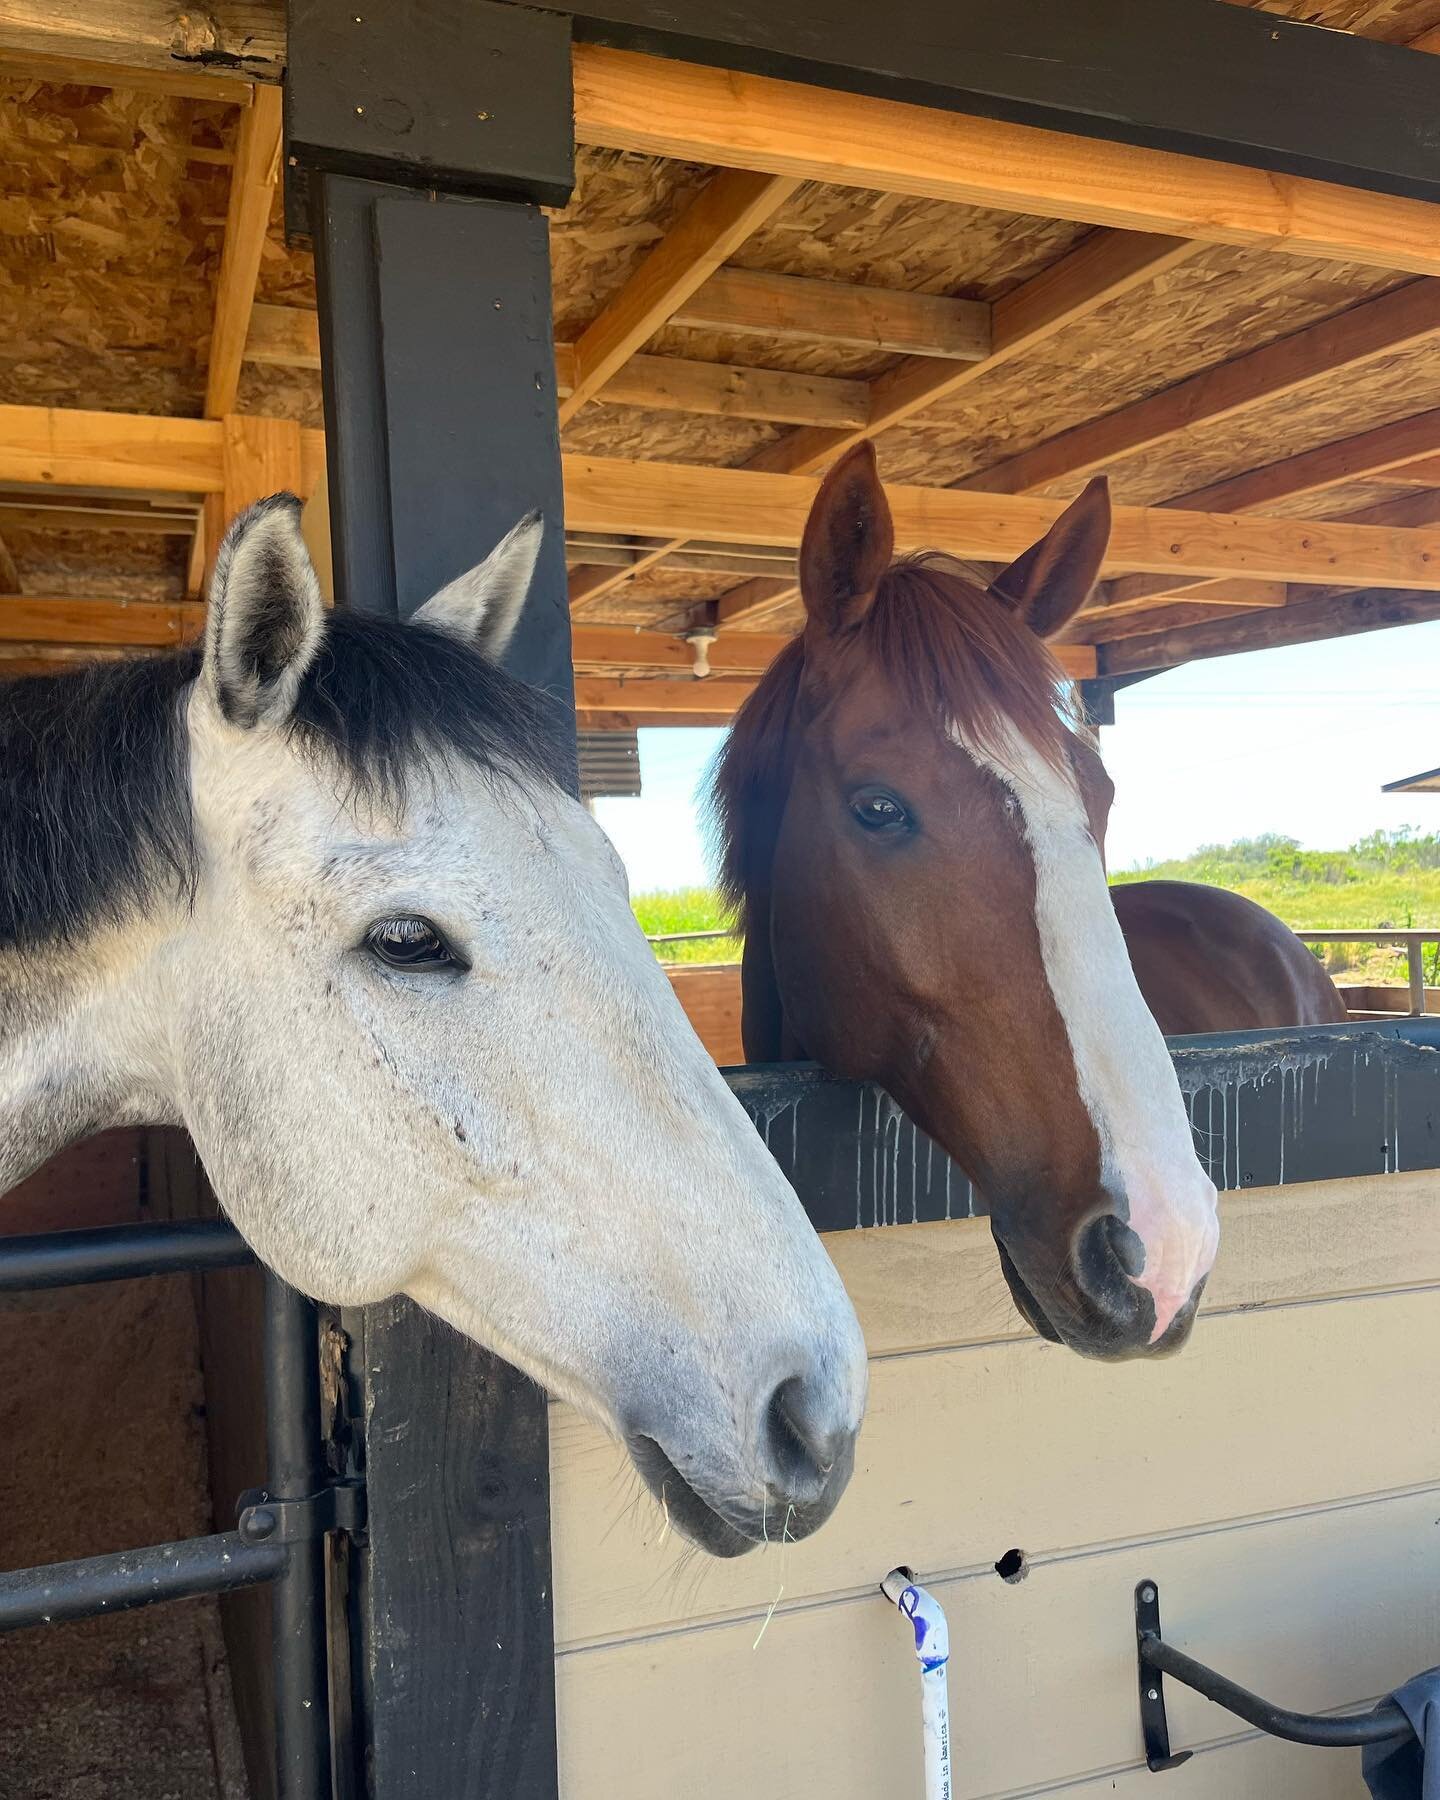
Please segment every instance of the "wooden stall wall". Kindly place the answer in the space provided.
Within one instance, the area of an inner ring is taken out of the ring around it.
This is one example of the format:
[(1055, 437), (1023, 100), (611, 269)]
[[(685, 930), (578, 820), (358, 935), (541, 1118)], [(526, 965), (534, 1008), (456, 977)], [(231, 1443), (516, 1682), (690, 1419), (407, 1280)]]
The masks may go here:
[[(564, 1800), (649, 1800), (678, 1793), (717, 1800), (900, 1800), (923, 1793), (917, 1672), (908, 1631), (875, 1589), (890, 1566), (908, 1562), (941, 1597), (950, 1617), (955, 1795), (1148, 1795), (1136, 1707), (1132, 1594), (1142, 1576), (1159, 1580), (1167, 1638), (1283, 1704), (1322, 1711), (1374, 1698), (1440, 1656), (1440, 1413), (1407, 1403), (1440, 1336), (1440, 1174), (1420, 1172), (1225, 1194), (1225, 1239), (1206, 1310), (1185, 1353), (1167, 1361), (1096, 1366), (1033, 1337), (1010, 1306), (984, 1219), (846, 1232), (826, 1238), (859, 1309), (871, 1352), (871, 1400), (852, 1489), (818, 1538), (714, 1565), (679, 1548), (609, 1442), (562, 1405), (552, 1415), (552, 1463), (560, 1758)], [(1358, 1752), (1309, 1750), (1263, 1739), (1186, 1689), (1170, 1684), (1172, 1739), (1199, 1754), (1168, 1781), (1178, 1797), (1329, 1800), (1358, 1792)], [(1010, 1551), (1024, 1552), (1026, 1578), (1009, 1584), (994, 1567)]]
[(739, 966), (734, 964), (677, 966), (667, 968), (667, 974), (694, 1030), (709, 1054), (721, 1068), (741, 1064), (746, 1060), (741, 1035), (741, 991)]

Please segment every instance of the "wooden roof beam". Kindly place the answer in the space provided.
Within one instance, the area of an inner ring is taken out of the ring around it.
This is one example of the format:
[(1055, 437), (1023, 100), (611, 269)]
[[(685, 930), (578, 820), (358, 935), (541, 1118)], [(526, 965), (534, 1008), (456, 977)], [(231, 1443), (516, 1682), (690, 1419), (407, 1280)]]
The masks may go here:
[(203, 623), (203, 606), (180, 603), (127, 602), (104, 599), (58, 598), (10, 595), (0, 607), (0, 642), (57, 645), (159, 647), (179, 645), (197, 635)]
[[(1440, 587), (1440, 533), (1426, 529), (1396, 530), (1373, 525), (1123, 507), (1117, 509), (1109, 561), (1118, 570), (1425, 589)], [(679, 536), (724, 544), (798, 547), (817, 483), (812, 477), (573, 455), (562, 457), (569, 528), (578, 532), (615, 533), (667, 542)], [(223, 422), (13, 406), (0, 407), (0, 481), (109, 486), (134, 491), (218, 492), (224, 483), (226, 432)], [(1059, 501), (897, 485), (888, 491), (901, 548), (936, 547), (961, 557), (1008, 561), (1041, 535), (1062, 508)], [(303, 482), (323, 467), (323, 434), (297, 431)]]
[(806, 277), (723, 267), (710, 277), (671, 315), (671, 324), (805, 342), (823, 341), (879, 352), (967, 362), (980, 362), (990, 353), (991, 306), (978, 301)]
[(678, 311), (748, 237), (792, 196), (800, 182), (788, 176), (729, 170), (713, 176), (667, 234), (635, 270), (575, 343), (573, 385), (558, 409), (562, 425), (601, 390), (639, 348)]
[(278, 176), (281, 145), (281, 95), (277, 88), (256, 88), (252, 105), (241, 114), (236, 160), (231, 177), (226, 228), (217, 287), (208, 366), (205, 411), (207, 418), (220, 418), (234, 410), (260, 264)]
[(720, 628), (731, 627), (769, 614), (800, 597), (800, 590), (796, 581), (763, 577), (752, 579), (723, 594), (716, 603), (715, 625)]
[[(1384, 474), (1429, 453), (1440, 455), (1440, 409), (1433, 409), (1202, 487), (1163, 503), (1164, 507), (1206, 511), (1259, 511), (1278, 503)], [(1208, 595), (1213, 584), (1178, 582), (1163, 577), (1133, 576), (1112, 583), (1105, 605), (1096, 610), (1108, 613), (1116, 606), (1130, 607), (1164, 597)]]
[[(974, 380), (1028, 352), (1112, 300), (1151, 281), (1194, 255), (1201, 246), (1187, 240), (1101, 230), (992, 306), (990, 355), (982, 361), (966, 364), (910, 357), (869, 385), (868, 417), (862, 426), (845, 430), (811, 428), (794, 431), (749, 459), (748, 467), (780, 473), (810, 473), (822, 468), (866, 436), (877, 434), (953, 396)], [(786, 603), (798, 590), (762, 590), (749, 583), (720, 599), (717, 617), (722, 624), (733, 624)]]
[(285, 16), (280, 0), (213, 0), (201, 9), (173, 0), (75, 0), (57, 6), (53, 0), (6, 0), (0, 31), (0, 53), (11, 67), (47, 80), (68, 78), (54, 72), (57, 59), (84, 67), (86, 82), (248, 104), (253, 81), (279, 81), (285, 65)]
[[(863, 381), (640, 354), (631, 358), (605, 385), (606, 403), (748, 418), (769, 422), (845, 428), (864, 424), (868, 416), (868, 387)], [(311, 309), (257, 304), (253, 310), (244, 359), (262, 365), (320, 369), (318, 315)], [(557, 388), (562, 398), (574, 391), (575, 346), (568, 343), (555, 345)]]
[(1434, 205), (1418, 200), (975, 116), (581, 44), (574, 55), (576, 134), (582, 143), (1027, 214), (1275, 250), (1287, 254), (1440, 276), (1440, 237)]
[(1413, 282), (1242, 355), (1209, 368), (1105, 416), (1085, 422), (954, 485), (973, 492), (1019, 494), (1078, 477), (1153, 448), (1178, 434), (1217, 424), (1240, 413), (1332, 380), (1339, 371), (1352, 371), (1440, 336), (1440, 281)]
[[(1201, 575), (1440, 590), (1440, 532), (1404, 531), (1272, 517), (1252, 517), (1121, 507), (1115, 513), (1109, 561), (1115, 570), (1184, 571)], [(568, 522), (575, 531), (616, 531), (643, 537), (691, 536), (724, 542), (798, 545), (818, 484), (813, 478), (750, 471), (570, 455), (562, 457)], [(900, 485), (887, 489), (900, 549), (937, 548), (960, 557), (1008, 562), (1040, 537), (1062, 510), (1063, 502)]]
[[(1440, 533), (1319, 524), (1308, 518), (1251, 518), (1123, 506), (1115, 508), (1110, 567), (1259, 578), (1266, 581), (1309, 581), (1440, 590)], [(567, 454), (562, 458), (567, 519), (575, 531), (620, 531), (636, 536), (695, 536), (735, 544), (799, 544), (818, 482), (809, 477)], [(1065, 502), (893, 485), (887, 491), (899, 549), (934, 549), (987, 562), (1009, 562), (1048, 530)]]
[[(572, 660), (577, 667), (643, 668), (689, 676), (694, 664), (694, 649), (680, 636), (621, 627), (581, 626), (572, 632)], [(786, 635), (734, 634), (717, 640), (708, 651), (711, 667), (719, 676), (760, 675), (790, 639)]]
[[(10, 45), (12, 8), (8, 6), (3, 30), (5, 42), (0, 47), (0, 75), (25, 77), (69, 85), (116, 87), (170, 97), (195, 99), (249, 107), (255, 90), (252, 81), (222, 73), (193, 73), (174, 61), (168, 68), (126, 66), (76, 55), (17, 50)], [(65, 146), (57, 145), (52, 148), (63, 151)]]
[(1167, 668), (1195, 660), (1362, 633), (1440, 617), (1440, 595), (1434, 591), (1329, 592), (1313, 599), (1295, 601), (1281, 609), (1190, 623), (1099, 645), (1100, 672), (1106, 676)]

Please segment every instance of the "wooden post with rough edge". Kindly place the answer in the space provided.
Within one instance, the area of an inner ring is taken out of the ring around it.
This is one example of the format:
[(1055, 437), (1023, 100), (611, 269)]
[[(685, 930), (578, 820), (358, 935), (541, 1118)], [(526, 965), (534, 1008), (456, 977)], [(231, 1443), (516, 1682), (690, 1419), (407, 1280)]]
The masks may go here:
[[(286, 150), (302, 171), (317, 265), (336, 603), (403, 618), (439, 586), (482, 558), (523, 513), (538, 507), (548, 524), (534, 590), (505, 659), (513, 672), (572, 700), (547, 228), (538, 205), (568, 191), (572, 161), (568, 28), (555, 18), (482, 3), (427, 11), (424, 32), (404, 10), (293, 0)], [(388, 1800), (553, 1800), (557, 1797), (547, 1403), (534, 1383), (405, 1300), (345, 1312), (350, 1410), (368, 1485), (368, 1543), (349, 1558), (349, 1682), (335, 1716), (351, 1715), (356, 1754), (339, 1791)], [(463, 109), (443, 103), (455, 81), (467, 87)], [(407, 108), (414, 128), (387, 135)], [(344, 1670), (347, 1652), (336, 1645), (331, 1667)]]

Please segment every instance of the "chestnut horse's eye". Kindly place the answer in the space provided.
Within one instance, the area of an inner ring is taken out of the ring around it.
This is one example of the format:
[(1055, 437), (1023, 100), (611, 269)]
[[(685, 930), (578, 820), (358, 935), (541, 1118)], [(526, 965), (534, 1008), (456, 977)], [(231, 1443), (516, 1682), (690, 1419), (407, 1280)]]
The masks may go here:
[(883, 789), (867, 788), (857, 792), (850, 800), (850, 809), (856, 820), (869, 831), (880, 831), (903, 829), (911, 824), (910, 816), (903, 804), (892, 794)]
[(400, 915), (376, 921), (365, 934), (365, 948), (381, 962), (392, 968), (408, 972), (426, 972), (451, 968), (463, 970), (468, 966), (453, 950), (439, 929), (428, 918), (412, 915)]

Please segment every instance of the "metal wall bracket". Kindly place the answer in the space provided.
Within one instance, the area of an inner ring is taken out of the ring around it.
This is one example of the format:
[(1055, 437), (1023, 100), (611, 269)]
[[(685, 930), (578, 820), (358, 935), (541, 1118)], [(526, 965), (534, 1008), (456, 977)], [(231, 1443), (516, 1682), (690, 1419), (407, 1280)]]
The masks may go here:
[(1135, 1590), (1135, 1609), (1140, 1716), (1147, 1766), (1151, 1772), (1164, 1772), (1185, 1762), (1194, 1753), (1187, 1751), (1172, 1753), (1165, 1702), (1162, 1671), (1146, 1662), (1146, 1641), (1161, 1642), (1158, 1588), (1154, 1581), (1142, 1581)]
[(238, 1502), (238, 1531), (248, 1543), (289, 1543), (317, 1538), (334, 1531), (342, 1531), (352, 1538), (363, 1542), (366, 1522), (365, 1489), (363, 1481), (348, 1480), (331, 1484), (306, 1497), (278, 1500), (261, 1487), (243, 1492)]
[(1190, 1752), (1171, 1753), (1162, 1679), (1167, 1674), (1262, 1731), (1287, 1741), (1319, 1747), (1350, 1748), (1411, 1735), (1413, 1728), (1403, 1709), (1389, 1699), (1362, 1713), (1344, 1715), (1308, 1714), (1281, 1708), (1247, 1690), (1164, 1641), (1160, 1628), (1158, 1584), (1146, 1579), (1134, 1591), (1141, 1722), (1147, 1765), (1152, 1772), (1163, 1772), (1188, 1759)]

